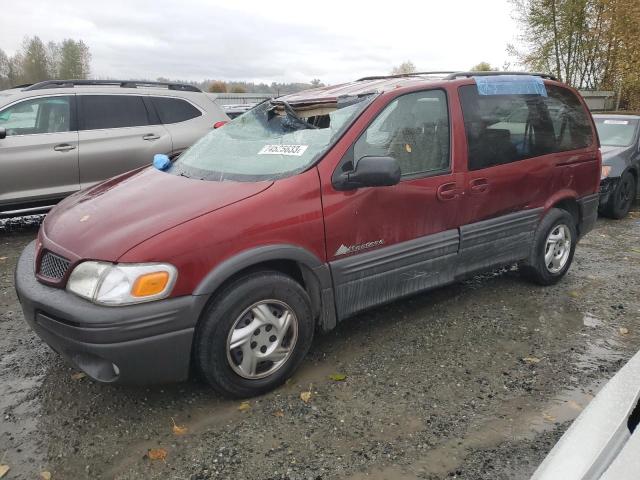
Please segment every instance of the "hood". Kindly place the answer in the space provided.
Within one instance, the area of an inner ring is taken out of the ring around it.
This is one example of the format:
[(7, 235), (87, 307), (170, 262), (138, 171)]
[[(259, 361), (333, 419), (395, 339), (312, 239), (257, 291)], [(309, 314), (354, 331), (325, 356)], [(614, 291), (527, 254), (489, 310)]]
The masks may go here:
[(260, 193), (272, 185), (272, 181), (256, 182), (227, 182), (205, 181), (173, 175), (149, 167), (124, 174), (73, 195), (62, 202), (47, 216), (42, 228), (43, 243), (50, 242), (80, 258), (115, 261), (127, 251), (147, 239), (179, 224)]
[(609, 160), (615, 159), (617, 157), (621, 156), (625, 157), (632, 152), (633, 148), (631, 147), (626, 147), (610, 146), (602, 145), (601, 148), (603, 163), (605, 163)]

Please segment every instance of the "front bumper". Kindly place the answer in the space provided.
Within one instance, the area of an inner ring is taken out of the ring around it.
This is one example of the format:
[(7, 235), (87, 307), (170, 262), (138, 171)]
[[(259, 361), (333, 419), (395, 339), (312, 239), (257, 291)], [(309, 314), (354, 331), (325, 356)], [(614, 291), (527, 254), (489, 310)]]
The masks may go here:
[(142, 383), (157, 383), (184, 380), (188, 377), (194, 329), (201, 311), (207, 300), (206, 296), (186, 296), (135, 305), (118, 307), (108, 307), (96, 305), (64, 290), (43, 285), (36, 280), (34, 273), (35, 240), (27, 246), (19, 259), (15, 274), (15, 286), (27, 322), (38, 335), (57, 352), (67, 358), (71, 363), (91, 377), (101, 382)]
[(601, 180), (600, 187), (600, 200), (599, 204), (601, 209), (608, 203), (612, 195), (615, 190), (620, 179), (620, 177), (608, 177)]

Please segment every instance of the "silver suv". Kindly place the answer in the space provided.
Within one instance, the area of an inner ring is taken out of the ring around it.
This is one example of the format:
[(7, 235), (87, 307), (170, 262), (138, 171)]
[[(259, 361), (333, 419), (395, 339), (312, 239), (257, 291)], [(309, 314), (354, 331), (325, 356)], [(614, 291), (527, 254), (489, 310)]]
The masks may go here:
[(173, 158), (213, 128), (215, 123), (229, 119), (213, 100), (196, 87), (187, 84), (125, 81), (55, 80), (0, 91), (0, 217), (5, 217), (44, 212), (65, 196), (123, 172), (151, 163), (154, 154), (163, 153)]

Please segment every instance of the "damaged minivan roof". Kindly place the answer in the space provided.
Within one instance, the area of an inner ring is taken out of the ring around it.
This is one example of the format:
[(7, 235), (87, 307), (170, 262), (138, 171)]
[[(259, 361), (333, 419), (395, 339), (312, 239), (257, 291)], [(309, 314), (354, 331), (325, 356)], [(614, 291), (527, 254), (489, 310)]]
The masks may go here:
[(335, 102), (337, 98), (345, 96), (356, 96), (374, 93), (380, 93), (402, 87), (420, 84), (426, 81), (442, 80), (442, 77), (424, 76), (402, 76), (400, 77), (372, 77), (342, 84), (317, 88), (283, 96), (278, 98), (278, 100), (283, 100), (291, 104), (322, 103), (330, 103)]
[(333, 86), (322, 87), (279, 97), (275, 100), (280, 100), (292, 105), (301, 104), (335, 103), (339, 97), (360, 96), (386, 92), (394, 89), (413, 86), (431, 82), (468, 79), (474, 77), (492, 77), (496, 76), (523, 77), (538, 77), (545, 80), (558, 81), (554, 76), (544, 73), (518, 72), (501, 72), (495, 71), (483, 72), (469, 71), (465, 72), (443, 71), (435, 71), (433, 72), (421, 72), (383, 76), (374, 76), (361, 78), (355, 81)]

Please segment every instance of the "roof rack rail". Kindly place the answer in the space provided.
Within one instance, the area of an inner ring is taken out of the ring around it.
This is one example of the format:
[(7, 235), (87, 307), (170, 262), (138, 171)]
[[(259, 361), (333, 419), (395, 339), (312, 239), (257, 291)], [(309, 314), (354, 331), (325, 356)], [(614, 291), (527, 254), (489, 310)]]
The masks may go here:
[(554, 76), (550, 74), (537, 72), (525, 72), (493, 71), (464, 71), (460, 72), (452, 72), (444, 79), (451, 80), (462, 77), (483, 76), (490, 76), (513, 75), (520, 75), (537, 76), (543, 78), (557, 81), (558, 79)]
[(26, 83), (24, 84), (14, 85), (8, 88), (13, 89), (22, 89), (29, 86), (34, 85), (31, 83)]
[(559, 80), (554, 76), (546, 73), (530, 72), (519, 72), (497, 71), (429, 71), (425, 72), (418, 72), (401, 74), (389, 75), (371, 76), (359, 78), (357, 81), (377, 80), (410, 77), (428, 75), (443, 75), (445, 80), (451, 80), (462, 77), (483, 76), (506, 75), (523, 75), (538, 76), (542, 78), (553, 80)]
[(122, 88), (131, 88), (161, 86), (166, 87), (170, 90), (197, 92), (202, 90), (193, 85), (181, 83), (170, 82), (148, 81), (126, 80), (46, 80), (26, 87), (23, 91), (29, 91), (50, 88), (72, 88), (76, 86), (109, 85), (114, 86), (118, 86)]
[(385, 79), (400, 78), (417, 76), (428, 75), (443, 75), (456, 73), (453, 71), (428, 71), (426, 72), (418, 72), (398, 74), (388, 75), (373, 76), (363, 77), (356, 80), (357, 81), (374, 80)]

